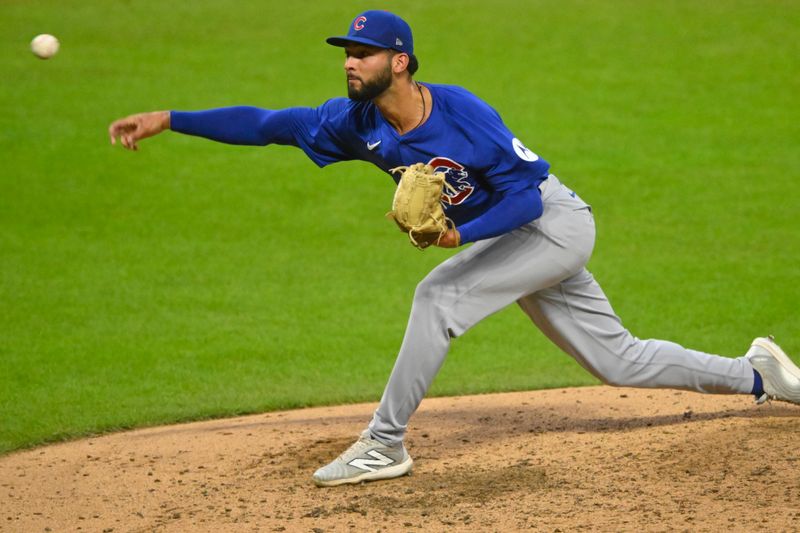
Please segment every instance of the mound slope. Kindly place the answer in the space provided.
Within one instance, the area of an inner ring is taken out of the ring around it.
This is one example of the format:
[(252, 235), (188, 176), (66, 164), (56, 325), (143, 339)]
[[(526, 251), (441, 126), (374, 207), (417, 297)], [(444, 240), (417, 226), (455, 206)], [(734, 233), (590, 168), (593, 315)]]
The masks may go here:
[(327, 489), (316, 488), (309, 479), (314, 470), (349, 446), (369, 419), (375, 404), (315, 408), (131, 431), (19, 452), (0, 458), (0, 531), (415, 531), (608, 530), (800, 530), (800, 453), (796, 444), (800, 429), (800, 407), (777, 403), (756, 407), (747, 397), (713, 396), (677, 391), (592, 387), (586, 388), (427, 399), (413, 419), (407, 443), (415, 462), (413, 475), (396, 480)]

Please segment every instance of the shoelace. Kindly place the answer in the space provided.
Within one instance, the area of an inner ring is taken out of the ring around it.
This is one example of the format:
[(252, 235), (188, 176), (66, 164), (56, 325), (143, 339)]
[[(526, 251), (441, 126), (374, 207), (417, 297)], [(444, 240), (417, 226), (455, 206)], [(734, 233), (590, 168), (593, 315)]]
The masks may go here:
[(339, 459), (346, 462), (362, 454), (364, 450), (375, 446), (379, 444), (378, 442), (367, 438), (361, 438), (348, 448), (344, 453), (340, 455)]

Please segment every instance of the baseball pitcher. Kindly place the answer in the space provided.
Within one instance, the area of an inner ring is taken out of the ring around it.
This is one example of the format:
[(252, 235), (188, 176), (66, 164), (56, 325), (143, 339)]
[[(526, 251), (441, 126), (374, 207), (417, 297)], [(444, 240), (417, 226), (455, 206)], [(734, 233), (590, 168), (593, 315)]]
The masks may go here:
[(113, 122), (108, 129), (112, 142), (136, 151), (138, 141), (168, 129), (225, 143), (262, 146), (276, 144), (299, 146), (318, 166), (355, 159), (371, 162), (400, 184), (390, 214), (415, 246), (457, 247), (473, 243), (435, 268), (417, 286), (404, 339), (380, 403), (372, 419), (355, 444), (312, 476), (316, 485), (329, 486), (402, 476), (411, 470), (412, 460), (403, 444), (408, 424), (444, 361), (451, 342), (486, 317), (516, 302), (535, 324), (555, 344), (605, 383), (622, 386), (681, 389), (705, 393), (753, 394), (759, 403), (771, 398), (800, 404), (800, 371), (770, 337), (757, 337), (745, 355), (734, 359), (692, 350), (664, 340), (639, 340), (622, 325), (597, 282), (585, 267), (594, 245), (596, 231), (591, 207), (550, 172), (550, 164), (512, 133), (495, 110), (463, 87), (417, 82), (414, 77), (418, 67), (411, 29), (403, 19), (386, 11), (372, 10), (359, 14), (350, 24), (346, 35), (327, 39), (328, 44), (344, 48), (348, 98), (333, 98), (319, 106), (270, 110), (253, 107), (232, 107), (195, 112), (163, 111), (134, 115)]

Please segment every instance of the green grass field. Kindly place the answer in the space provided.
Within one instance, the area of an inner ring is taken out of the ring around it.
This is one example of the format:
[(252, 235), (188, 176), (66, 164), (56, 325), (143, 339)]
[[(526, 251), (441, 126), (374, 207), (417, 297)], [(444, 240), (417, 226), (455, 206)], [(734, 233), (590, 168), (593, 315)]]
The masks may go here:
[[(0, 4), (0, 155), (0, 452), (120, 428), (284, 408), (379, 399), (399, 346), (416, 282), (452, 251), (415, 251), (384, 217), (393, 193), (390, 179), (365, 163), (343, 163), (320, 170), (297, 149), (232, 147), (170, 133), (143, 142), (137, 154), (110, 147), (105, 128), (115, 117), (156, 109), (197, 109), (242, 104), (273, 108), (317, 104), (344, 93), (343, 53), (323, 43), (326, 36), (342, 34), (355, 14), (376, 4), (311, 0), (300, 4), (270, 1), (164, 3), (153, 0), (122, 1), (6, 0)], [(628, 327), (639, 337), (667, 338), (701, 350), (740, 356), (754, 336), (774, 333), (787, 351), (800, 356), (800, 230), (800, 3), (789, 1), (468, 1), (456, 2), (393, 2), (391, 8), (411, 22), (421, 66), (418, 80), (463, 85), (494, 105), (517, 136), (551, 163), (554, 172), (595, 207), (599, 240), (590, 266)], [(431, 394), (441, 395), (593, 384), (597, 381), (549, 343), (516, 308), (487, 319), (455, 343)], [(44, 31), (59, 36), (63, 49), (53, 60), (39, 61), (27, 49), (31, 37)]]

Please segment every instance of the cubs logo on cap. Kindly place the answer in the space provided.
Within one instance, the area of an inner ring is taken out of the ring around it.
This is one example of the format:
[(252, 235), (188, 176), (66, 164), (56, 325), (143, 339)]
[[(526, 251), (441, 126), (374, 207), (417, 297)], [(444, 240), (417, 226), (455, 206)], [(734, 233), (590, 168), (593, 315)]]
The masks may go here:
[(413, 56), (413, 40), (410, 26), (400, 17), (388, 11), (376, 10), (369, 10), (358, 15), (351, 24), (346, 36), (330, 37), (325, 41), (334, 46), (344, 47), (352, 43), (359, 43), (387, 49), (393, 49)]

